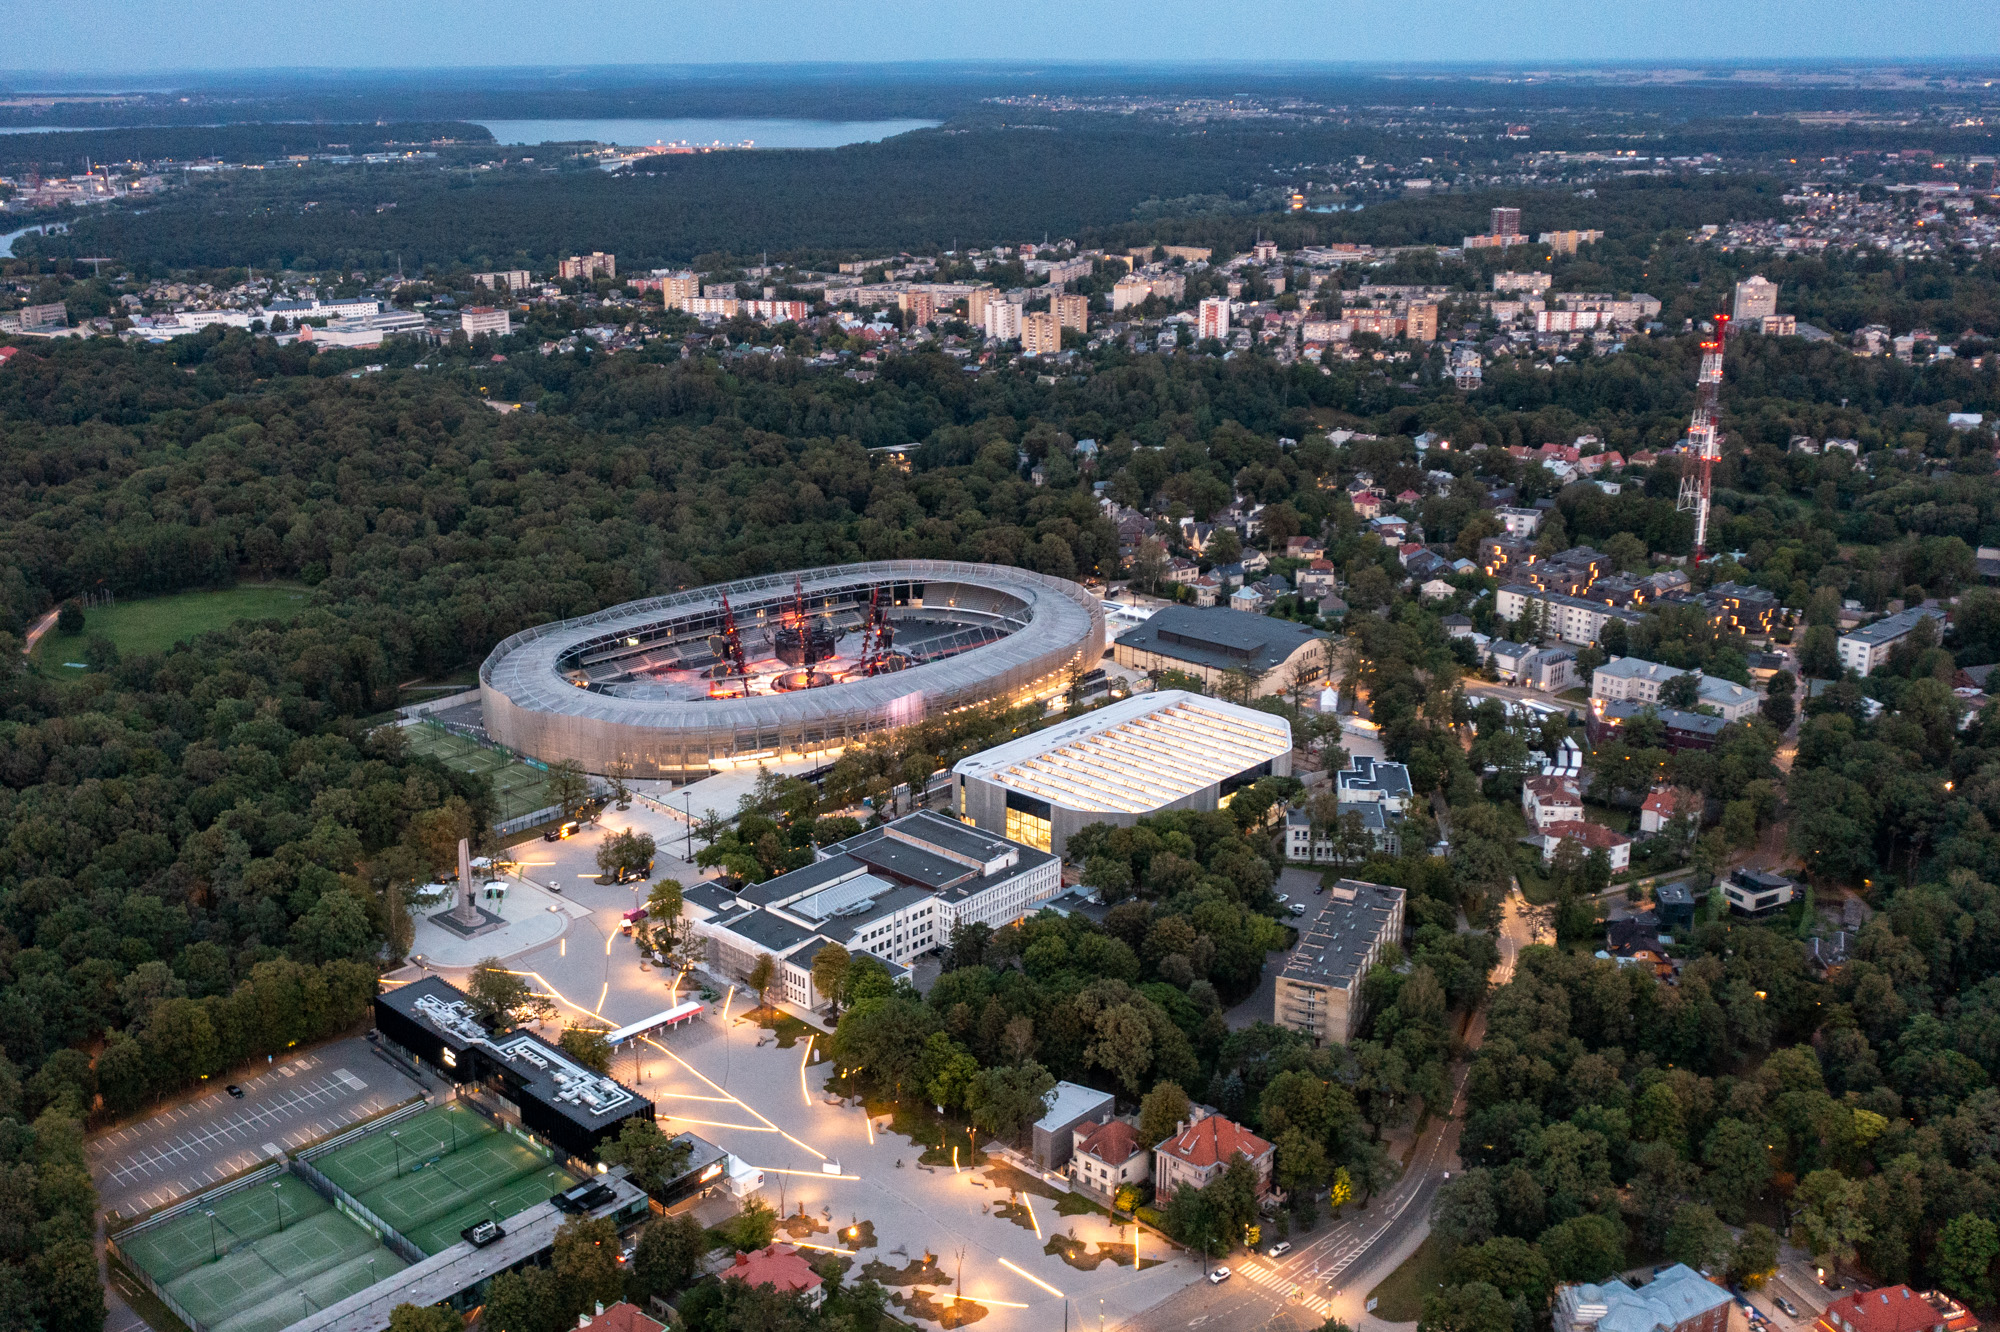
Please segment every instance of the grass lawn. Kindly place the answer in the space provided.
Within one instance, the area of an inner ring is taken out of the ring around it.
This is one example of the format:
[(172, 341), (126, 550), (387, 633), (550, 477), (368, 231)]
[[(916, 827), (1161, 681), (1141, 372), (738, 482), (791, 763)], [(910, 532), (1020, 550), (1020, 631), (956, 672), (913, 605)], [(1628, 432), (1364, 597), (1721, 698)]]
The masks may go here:
[(1445, 1267), (1435, 1238), (1427, 1238), (1416, 1251), (1369, 1293), (1378, 1303), (1372, 1312), (1374, 1317), (1391, 1322), (1413, 1322), (1420, 1319), (1424, 1295), (1436, 1292), (1445, 1280)]
[(1533, 847), (1517, 846), (1516, 871), (1524, 898), (1532, 905), (1547, 905), (1555, 900), (1552, 883), (1545, 873), (1539, 853)]
[(307, 587), (279, 584), (259, 584), (223, 590), (189, 592), (87, 609), (84, 633), (70, 636), (53, 630), (37, 645), (36, 658), (40, 664), (58, 670), (80, 671), (68, 664), (81, 661), (89, 638), (101, 635), (110, 639), (123, 659), (168, 649), (176, 643), (241, 620), (274, 618), (288, 621), (306, 608), (311, 593)]
[(1628, 835), (1634, 833), (1635, 812), (1632, 808), (1597, 805), (1587, 805), (1586, 810), (1586, 818), (1590, 821), (1611, 828), (1616, 831)]

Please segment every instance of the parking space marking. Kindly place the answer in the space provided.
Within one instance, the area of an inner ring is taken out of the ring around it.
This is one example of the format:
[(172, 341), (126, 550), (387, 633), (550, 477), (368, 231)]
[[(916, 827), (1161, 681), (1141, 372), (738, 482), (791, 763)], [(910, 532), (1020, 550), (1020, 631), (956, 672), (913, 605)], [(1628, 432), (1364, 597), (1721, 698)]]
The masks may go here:
[[(223, 1118), (199, 1124), (168, 1140), (145, 1147), (111, 1167), (104, 1176), (109, 1182), (122, 1186), (179, 1171), (185, 1165), (211, 1156), (216, 1150), (258, 1141), (259, 1137), (282, 1124), (290, 1124), (304, 1114), (321, 1109), (367, 1086), (344, 1069), (299, 1083), (272, 1097), (242, 1108)], [(175, 1122), (194, 1112), (190, 1106), (161, 1118)], [(100, 1165), (117, 1153), (99, 1150)], [(114, 1140), (108, 1139), (96, 1145), (103, 1150)]]

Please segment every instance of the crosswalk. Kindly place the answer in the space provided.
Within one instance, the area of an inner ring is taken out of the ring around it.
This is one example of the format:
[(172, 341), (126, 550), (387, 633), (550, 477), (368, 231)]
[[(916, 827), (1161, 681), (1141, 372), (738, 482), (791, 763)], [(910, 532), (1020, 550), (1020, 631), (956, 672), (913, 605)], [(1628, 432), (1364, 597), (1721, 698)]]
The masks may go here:
[(1294, 1300), (1320, 1318), (1330, 1317), (1334, 1309), (1333, 1303), (1317, 1294), (1308, 1287), (1277, 1271), (1257, 1263), (1250, 1263), (1237, 1270), (1237, 1274), (1252, 1283), (1270, 1290), (1288, 1300)]

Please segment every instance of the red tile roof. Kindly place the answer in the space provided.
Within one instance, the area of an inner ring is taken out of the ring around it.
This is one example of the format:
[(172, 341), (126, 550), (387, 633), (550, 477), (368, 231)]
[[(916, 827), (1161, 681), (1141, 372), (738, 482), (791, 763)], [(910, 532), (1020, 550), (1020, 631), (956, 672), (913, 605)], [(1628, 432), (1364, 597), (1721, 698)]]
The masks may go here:
[(621, 1302), (594, 1315), (584, 1315), (586, 1321), (580, 1322), (580, 1326), (586, 1326), (593, 1332), (666, 1332), (665, 1325), (645, 1314), (629, 1302)]
[(1671, 787), (1657, 787), (1651, 791), (1641, 807), (1642, 812), (1649, 812), (1671, 818), (1682, 800), (1686, 798), (1687, 793)]
[(774, 1243), (766, 1248), (752, 1253), (737, 1252), (733, 1265), (721, 1274), (724, 1279), (738, 1279), (753, 1287), (769, 1284), (781, 1292), (812, 1290), (821, 1287), (822, 1279), (792, 1245)]
[(1821, 1332), (1880, 1332), (1921, 1332), (1943, 1325), (1945, 1316), (1905, 1284), (1842, 1296), (1832, 1302), (1815, 1326)]
[(1076, 1150), (1102, 1160), (1107, 1165), (1120, 1165), (1139, 1150), (1135, 1132), (1131, 1126), (1124, 1121), (1113, 1119), (1090, 1132)]
[(1253, 1161), (1273, 1149), (1271, 1144), (1219, 1114), (1201, 1119), (1161, 1145), (1160, 1149), (1189, 1164), (1202, 1169), (1229, 1161), (1238, 1151)]
[(1581, 804), (1579, 783), (1572, 778), (1550, 775), (1539, 775), (1526, 778), (1523, 785), (1540, 801), (1553, 802), (1560, 800), (1566, 803)]
[(1610, 849), (1617, 846), (1629, 845), (1633, 839), (1602, 825), (1586, 821), (1563, 820), (1550, 823), (1541, 830), (1543, 835), (1575, 840), (1592, 849)]

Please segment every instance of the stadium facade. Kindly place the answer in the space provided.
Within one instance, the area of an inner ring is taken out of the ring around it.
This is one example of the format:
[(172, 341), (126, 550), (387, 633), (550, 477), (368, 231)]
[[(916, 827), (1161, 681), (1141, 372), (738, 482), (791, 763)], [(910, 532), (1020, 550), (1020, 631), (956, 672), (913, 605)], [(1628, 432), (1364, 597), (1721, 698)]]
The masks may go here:
[(1101, 602), (1073, 582), (1019, 569), (949, 561), (898, 560), (788, 572), (669, 594), (522, 631), (501, 642), (480, 668), (485, 730), (502, 745), (544, 761), (572, 759), (594, 773), (622, 763), (633, 776), (686, 780), (740, 764), (833, 755), (868, 735), (970, 705), (1052, 695), (1065, 687), (1071, 669), (1089, 669), (1104, 653), (1107, 626)]

